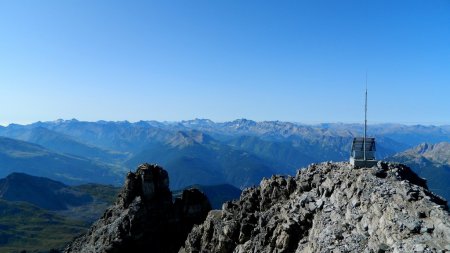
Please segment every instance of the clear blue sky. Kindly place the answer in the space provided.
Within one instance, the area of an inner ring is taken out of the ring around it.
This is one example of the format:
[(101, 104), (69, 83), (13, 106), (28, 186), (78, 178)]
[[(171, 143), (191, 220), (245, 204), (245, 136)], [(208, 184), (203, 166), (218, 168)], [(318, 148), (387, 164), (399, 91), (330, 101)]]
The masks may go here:
[(77, 118), (81, 120), (179, 120), (197, 118), (209, 118), (220, 122), (243, 117), (256, 120), (278, 120), (302, 122), (359, 122), (363, 117), (363, 99), (365, 75), (367, 69), (369, 85), (369, 119), (373, 122), (389, 122), (437, 124), (450, 123), (450, 0), (358, 1), (311, 0), (305, 1), (196, 1), (113, 1), (67, 0), (44, 1), (0, 0), (0, 123)]

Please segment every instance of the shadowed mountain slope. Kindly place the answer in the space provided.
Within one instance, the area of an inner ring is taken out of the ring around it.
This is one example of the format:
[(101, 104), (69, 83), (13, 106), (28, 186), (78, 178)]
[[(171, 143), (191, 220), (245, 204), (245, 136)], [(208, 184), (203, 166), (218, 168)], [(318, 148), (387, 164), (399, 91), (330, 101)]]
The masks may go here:
[(120, 176), (115, 172), (115, 168), (84, 158), (55, 153), (35, 144), (8, 138), (0, 137), (0, 177), (4, 177), (14, 172), (20, 172), (32, 175), (45, 177), (60, 181), (67, 184), (77, 184), (93, 182), (108, 184), (116, 184), (121, 183)]
[(150, 160), (165, 167), (171, 175), (171, 187), (178, 189), (194, 184), (201, 184), (205, 185), (229, 183), (236, 187), (240, 188), (255, 184), (263, 177), (272, 175), (274, 172), (264, 159), (241, 150), (235, 149), (214, 139), (208, 135), (198, 131), (179, 131), (165, 143), (161, 143), (148, 146), (146, 149), (132, 158), (126, 163), (128, 167), (135, 166), (145, 160)]
[(63, 210), (68, 208), (87, 204), (93, 201), (92, 197), (84, 193), (75, 190), (59, 182), (45, 178), (40, 177), (36, 177), (21, 173), (13, 173), (3, 179), (0, 179), (0, 198), (9, 201), (19, 201), (31, 203), (41, 208), (51, 210)]
[(100, 161), (104, 161), (108, 163), (114, 163), (127, 158), (128, 154), (112, 151), (102, 149), (91, 145), (85, 144), (65, 134), (56, 132), (43, 127), (37, 126), (39, 127), (12, 127), (0, 132), (1, 135), (6, 137), (24, 141), (40, 145), (41, 146), (54, 152), (78, 156)]

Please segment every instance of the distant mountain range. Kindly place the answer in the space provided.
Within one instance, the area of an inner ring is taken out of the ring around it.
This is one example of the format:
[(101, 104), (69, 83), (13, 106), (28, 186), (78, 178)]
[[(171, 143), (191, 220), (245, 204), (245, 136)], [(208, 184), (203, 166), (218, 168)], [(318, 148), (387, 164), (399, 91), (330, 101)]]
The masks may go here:
[[(5, 176), (12, 172), (23, 172), (38, 176), (45, 176), (68, 184), (97, 183), (120, 185), (124, 174), (142, 162), (158, 163), (168, 170), (171, 175), (171, 188), (178, 189), (195, 184), (229, 184), (241, 188), (257, 184), (262, 177), (267, 177), (273, 174), (292, 174), (299, 168), (314, 162), (348, 160), (352, 137), (362, 135), (362, 124), (326, 124), (308, 125), (290, 122), (270, 121), (257, 122), (245, 119), (219, 123), (206, 119), (196, 119), (187, 121), (175, 122), (142, 121), (131, 123), (126, 121), (116, 122), (103, 121), (87, 122), (72, 120), (61, 120), (49, 122), (38, 122), (27, 125), (12, 124), (6, 127), (0, 127), (0, 136), (5, 136), (0, 141), (0, 176)], [(425, 142), (431, 143), (450, 142), (450, 126), (401, 125), (397, 124), (379, 124), (369, 126), (369, 135), (377, 137), (377, 155), (379, 159), (388, 158)]]
[(46, 148), (54, 152), (73, 155), (87, 158), (92, 160), (103, 161), (108, 161), (108, 163), (114, 163), (121, 160), (126, 159), (128, 154), (124, 153), (110, 151), (106, 150), (80, 142), (65, 134), (53, 131), (39, 126), (30, 128), (16, 127), (12, 126), (4, 129), (3, 136), (37, 144)]
[[(170, 173), (170, 188), (177, 189), (196, 187), (204, 191), (216, 209), (225, 201), (235, 198), (244, 187), (258, 184), (263, 177), (269, 177), (273, 174), (294, 174), (297, 169), (321, 161), (347, 161), (352, 138), (361, 135), (362, 126), (357, 124), (327, 124), (309, 125), (275, 121), (259, 122), (243, 119), (221, 123), (203, 119), (187, 121), (173, 122), (141, 121), (136, 123), (99, 121), (95, 122), (70, 121), (39, 122), (27, 125), (12, 125), (0, 128), (0, 179), (0, 210), (0, 247), (0, 251), (11, 252), (21, 249), (32, 250), (48, 249), (59, 246), (88, 227), (113, 200), (127, 172), (143, 162), (158, 163)], [(369, 126), (369, 135), (377, 137), (377, 154), (379, 159), (405, 163), (421, 176), (427, 179), (430, 190), (450, 200), (450, 126), (434, 126), (382, 124)]]
[(255, 183), (263, 177), (268, 177), (277, 172), (270, 165), (270, 161), (241, 149), (237, 149), (223, 142), (217, 140), (208, 135), (196, 130), (191, 130), (187, 131), (177, 131), (167, 141), (151, 144), (135, 155), (124, 164), (131, 169), (142, 163), (142, 161), (151, 161), (165, 166), (171, 175), (171, 184), (176, 188), (182, 188), (187, 185), (198, 184), (219, 184), (230, 183), (237, 187), (244, 187)]
[(121, 173), (117, 173), (116, 168), (107, 164), (91, 160), (87, 158), (64, 153), (57, 153), (36, 144), (4, 137), (0, 137), (0, 178), (14, 172), (22, 172), (37, 176), (42, 176), (51, 178), (69, 184), (78, 184), (92, 182), (108, 184), (108, 183), (121, 184)]

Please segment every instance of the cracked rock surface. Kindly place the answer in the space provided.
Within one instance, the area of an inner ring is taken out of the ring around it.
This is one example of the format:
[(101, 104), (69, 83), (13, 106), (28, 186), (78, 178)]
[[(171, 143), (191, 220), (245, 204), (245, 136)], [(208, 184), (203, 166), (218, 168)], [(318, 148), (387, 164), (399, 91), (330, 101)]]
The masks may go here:
[(211, 211), (203, 223), (193, 228), (179, 252), (193, 253), (198, 252), (236, 253), (253, 252), (367, 252), (450, 252), (450, 217), (445, 200), (428, 190), (424, 179), (419, 178), (411, 169), (403, 165), (380, 162), (375, 167), (355, 169), (347, 163), (332, 163), (312, 164), (307, 168), (299, 171), (295, 177), (274, 176), (263, 180), (258, 187), (248, 188), (242, 194), (239, 200), (225, 203), (221, 210)]
[(193, 225), (203, 222), (211, 206), (206, 196), (196, 189), (183, 190), (182, 197), (173, 201), (169, 187), (169, 178), (167, 172), (157, 165), (144, 164), (138, 167), (135, 173), (128, 173), (125, 183), (114, 205), (107, 209), (103, 215), (90, 229), (87, 233), (77, 238), (68, 245), (64, 252), (69, 253), (110, 253), (131, 252), (135, 253), (146, 252), (164, 253), (177, 252), (185, 240)]

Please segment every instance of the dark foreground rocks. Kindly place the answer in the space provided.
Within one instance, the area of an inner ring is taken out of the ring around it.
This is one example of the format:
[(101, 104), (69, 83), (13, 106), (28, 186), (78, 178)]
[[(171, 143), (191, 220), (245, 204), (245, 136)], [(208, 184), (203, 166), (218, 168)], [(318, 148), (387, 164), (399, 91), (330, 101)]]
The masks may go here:
[(167, 172), (157, 165), (142, 164), (135, 173), (128, 173), (124, 186), (119, 195), (115, 204), (106, 210), (104, 214), (90, 229), (87, 233), (77, 238), (67, 246), (64, 252), (96, 253), (143, 252), (166, 253), (177, 252), (184, 242), (193, 225), (203, 222), (211, 208), (210, 204), (205, 195), (196, 189), (186, 190), (182, 193), (182, 197), (173, 201), (169, 186), (169, 178)]
[(427, 189), (426, 182), (415, 174), (406, 166), (379, 162), (376, 167), (370, 168), (355, 169), (346, 163), (332, 163), (314, 164), (299, 172), (295, 177), (286, 177), (276, 176), (262, 181), (259, 187), (246, 189), (242, 194), (240, 200), (224, 204), (222, 210), (211, 211), (203, 224), (194, 227), (180, 252), (192, 253), (197, 252), (231, 253), (258, 252), (383, 252), (450, 252), (450, 219), (445, 200), (435, 195)]

